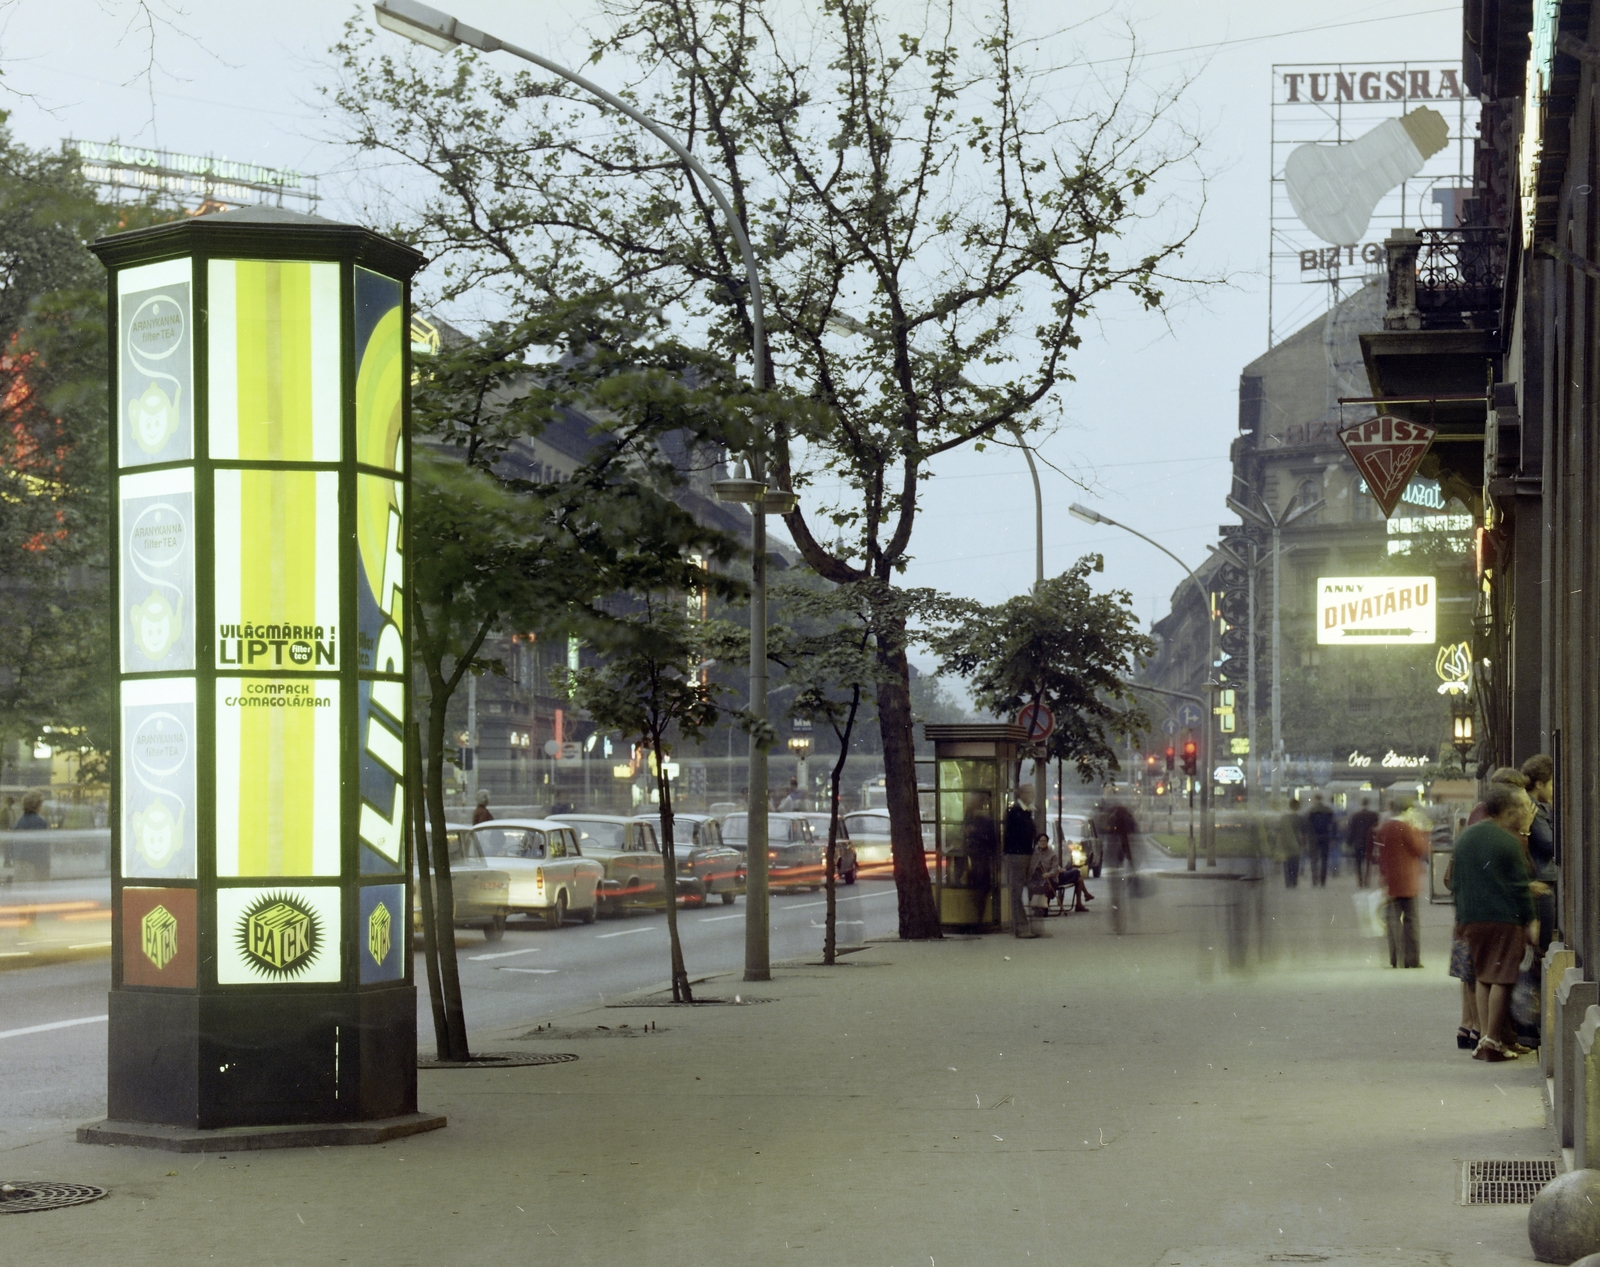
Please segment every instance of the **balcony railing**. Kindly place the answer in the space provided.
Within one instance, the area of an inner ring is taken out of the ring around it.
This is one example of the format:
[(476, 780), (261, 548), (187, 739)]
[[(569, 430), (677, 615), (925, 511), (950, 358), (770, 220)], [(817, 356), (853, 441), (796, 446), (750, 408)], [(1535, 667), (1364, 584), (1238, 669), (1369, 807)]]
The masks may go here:
[(1468, 227), (1452, 229), (1394, 230), (1386, 242), (1388, 278), (1384, 325), (1386, 330), (1430, 330), (1495, 329), (1499, 323), (1506, 257), (1506, 233), (1502, 228)]

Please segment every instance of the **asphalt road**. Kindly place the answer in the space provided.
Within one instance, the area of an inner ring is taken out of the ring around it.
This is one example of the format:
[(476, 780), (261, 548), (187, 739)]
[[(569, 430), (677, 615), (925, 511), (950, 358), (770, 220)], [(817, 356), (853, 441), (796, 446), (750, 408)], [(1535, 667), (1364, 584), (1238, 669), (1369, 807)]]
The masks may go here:
[[(110, 989), (108, 957), (0, 971), (0, 1152), (19, 1148), (43, 1133), (61, 1132), (104, 1116), (106, 990)], [(479, 931), (458, 930), (458, 958), (469, 1031), (531, 1023), (573, 1007), (665, 984), (669, 978), (667, 929), (664, 912), (636, 912), (625, 917), (549, 930), (541, 923), (514, 921), (500, 942), (486, 943)], [(744, 900), (733, 905), (679, 911), (680, 932), (692, 981), (743, 968)], [(771, 902), (771, 956), (774, 962), (821, 955), (824, 894), (774, 895)], [(897, 923), (893, 884), (885, 881), (864, 881), (839, 891), (839, 945), (894, 933)], [(432, 1019), (421, 955), (416, 961), (419, 1048), (432, 1055)], [(730, 995), (745, 988), (736, 976), (707, 987), (713, 996)]]

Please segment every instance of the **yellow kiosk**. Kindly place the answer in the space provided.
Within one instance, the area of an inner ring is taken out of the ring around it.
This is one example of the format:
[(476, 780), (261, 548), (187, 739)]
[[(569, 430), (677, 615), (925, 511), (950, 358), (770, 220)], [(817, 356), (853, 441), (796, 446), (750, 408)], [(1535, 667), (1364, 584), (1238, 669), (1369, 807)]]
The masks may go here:
[(943, 927), (995, 931), (1010, 919), (1003, 882), (1002, 839), (1004, 812), (1014, 796), (1020, 761), (1028, 744), (1025, 730), (1012, 723), (924, 724), (925, 737), (934, 744), (935, 898)]

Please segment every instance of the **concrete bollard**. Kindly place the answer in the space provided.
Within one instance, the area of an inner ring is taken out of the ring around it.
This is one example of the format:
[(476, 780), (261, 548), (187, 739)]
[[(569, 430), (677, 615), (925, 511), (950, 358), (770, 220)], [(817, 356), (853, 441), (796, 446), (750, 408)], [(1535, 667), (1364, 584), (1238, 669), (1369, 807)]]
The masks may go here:
[(1574, 1169), (1585, 1168), (1589, 1159), (1600, 1161), (1600, 1053), (1597, 1049), (1596, 1037), (1600, 1032), (1600, 1006), (1593, 1006), (1587, 1009), (1574, 1037), (1578, 1067), (1574, 1080), (1573, 1114), (1574, 1132)]
[(1579, 1076), (1579, 1070), (1575, 1034), (1588, 1008), (1600, 1003), (1600, 984), (1583, 980), (1582, 969), (1569, 968), (1564, 971), (1556, 991), (1554, 1022), (1552, 1026), (1553, 1068), (1553, 1090), (1552, 1115), (1559, 1146), (1565, 1148), (1574, 1147), (1574, 1085)]
[(1555, 993), (1565, 971), (1575, 966), (1575, 952), (1563, 943), (1553, 941), (1543, 957), (1541, 980), (1541, 1038), (1540, 1061), (1544, 1075), (1548, 1078), (1554, 1077), (1554, 1049), (1557, 1041), (1554, 1031), (1555, 1007)]
[(1528, 1217), (1528, 1235), (1536, 1258), (1541, 1262), (1571, 1264), (1582, 1257), (1600, 1252), (1600, 1188), (1600, 1170), (1578, 1169), (1563, 1174), (1542, 1189), (1532, 1203)]

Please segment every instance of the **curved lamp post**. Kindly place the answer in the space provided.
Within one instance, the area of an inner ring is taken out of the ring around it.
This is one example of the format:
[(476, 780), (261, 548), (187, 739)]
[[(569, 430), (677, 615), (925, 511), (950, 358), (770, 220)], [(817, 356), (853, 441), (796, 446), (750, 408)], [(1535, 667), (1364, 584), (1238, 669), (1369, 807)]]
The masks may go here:
[[(1205, 680), (1203, 686), (1208, 698), (1217, 685), (1212, 676), (1215, 664), (1215, 623), (1210, 610), (1210, 595), (1196, 574), (1174, 553), (1143, 533), (1078, 503), (1071, 503), (1068, 511), (1076, 518), (1088, 523), (1117, 527), (1139, 538), (1165, 554), (1180, 566), (1199, 592), (1206, 617), (1208, 638)], [(1211, 789), (1214, 772), (1211, 753), (1211, 734), (1213, 723), (1206, 709), (1202, 708), (1199, 761), (1201, 769), (1200, 789), (1201, 797), (1201, 831), (1208, 866), (1216, 866), (1216, 846)], [(1191, 842), (1191, 850), (1187, 862), (1188, 869), (1195, 870), (1196, 862)]]
[[(568, 81), (633, 121), (660, 140), (707, 188), (720, 209), (739, 248), (751, 297), (753, 387), (758, 394), (766, 389), (766, 347), (762, 290), (754, 250), (720, 184), (683, 144), (664, 127), (616, 95), (555, 62), (465, 24), (450, 15), (413, 0), (384, 0), (373, 7), (378, 25), (441, 53), (459, 44), (486, 52), (503, 51)], [(766, 488), (763, 450), (758, 441), (750, 456), (750, 473), (713, 485), (720, 499), (751, 505), (752, 592), (751, 613), (750, 711), (757, 719), (766, 717), (766, 563), (765, 514), (792, 511), (795, 494)], [(767, 860), (766, 750), (752, 731), (748, 780), (751, 788), (747, 861), (746, 980), (770, 980)]]

